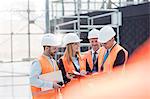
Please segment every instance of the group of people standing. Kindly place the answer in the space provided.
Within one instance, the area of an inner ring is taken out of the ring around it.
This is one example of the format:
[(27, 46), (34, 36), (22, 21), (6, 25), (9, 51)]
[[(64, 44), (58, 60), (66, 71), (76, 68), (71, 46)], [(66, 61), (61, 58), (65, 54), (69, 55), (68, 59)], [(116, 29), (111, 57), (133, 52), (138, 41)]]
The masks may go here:
[[(108, 26), (105, 26), (99, 30), (95, 29), (95, 28), (90, 31), (89, 30), (88, 37), (91, 47), (91, 49), (86, 52), (85, 51), (82, 55), (80, 52), (80, 43), (82, 40), (78, 37), (76, 33), (67, 33), (63, 38), (63, 43), (65, 46), (65, 51), (63, 56), (58, 60), (57, 61), (53, 59), (53, 57), (57, 51), (58, 49), (57, 37), (53, 34), (45, 34), (43, 37), (42, 41), (42, 45), (44, 50), (42, 55), (38, 58), (34, 60), (31, 66), (31, 74), (30, 78), (32, 94), (33, 95), (33, 99), (55, 99), (53, 96), (57, 94), (57, 89), (63, 87), (57, 82), (47, 82), (40, 79), (39, 78), (40, 75), (51, 72), (54, 72), (58, 70), (61, 70), (63, 75), (64, 85), (67, 85), (71, 80), (75, 78), (77, 79), (75, 74), (73, 73), (75, 72), (79, 73), (82, 76), (88, 75), (99, 72), (112, 72), (113, 68), (118, 67), (122, 67), (123, 70), (128, 57), (128, 52), (115, 41), (115, 37), (116, 33), (112, 27), (107, 25)], [(42, 88), (45, 87), (51, 88), (51, 90), (44, 92), (41, 91), (41, 87)]]

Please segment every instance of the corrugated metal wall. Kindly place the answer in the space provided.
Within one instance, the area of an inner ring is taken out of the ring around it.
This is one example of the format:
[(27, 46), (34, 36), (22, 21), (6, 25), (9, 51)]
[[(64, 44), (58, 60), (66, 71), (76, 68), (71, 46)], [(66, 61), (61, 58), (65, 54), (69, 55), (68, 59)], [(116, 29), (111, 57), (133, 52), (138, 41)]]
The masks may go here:
[(125, 47), (129, 52), (129, 54), (132, 54), (133, 51), (146, 40), (149, 38), (150, 34), (150, 2), (148, 3), (142, 4), (129, 6), (125, 7), (119, 8), (122, 13), (123, 13), (123, 20), (122, 24), (123, 23), (121, 27), (120, 28), (120, 39), (121, 45)]

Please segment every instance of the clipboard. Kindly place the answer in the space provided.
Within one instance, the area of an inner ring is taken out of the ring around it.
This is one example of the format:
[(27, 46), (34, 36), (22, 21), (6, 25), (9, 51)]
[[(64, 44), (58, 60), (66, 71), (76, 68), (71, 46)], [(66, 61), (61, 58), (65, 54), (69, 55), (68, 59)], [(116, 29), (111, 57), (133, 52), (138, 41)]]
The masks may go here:
[[(57, 71), (48, 73), (40, 75), (39, 78), (39, 79), (49, 82), (63, 82), (64, 83), (62, 74), (61, 70), (59, 70)], [(53, 89), (54, 88), (40, 88), (43, 90), (41, 91), (45, 91)]]

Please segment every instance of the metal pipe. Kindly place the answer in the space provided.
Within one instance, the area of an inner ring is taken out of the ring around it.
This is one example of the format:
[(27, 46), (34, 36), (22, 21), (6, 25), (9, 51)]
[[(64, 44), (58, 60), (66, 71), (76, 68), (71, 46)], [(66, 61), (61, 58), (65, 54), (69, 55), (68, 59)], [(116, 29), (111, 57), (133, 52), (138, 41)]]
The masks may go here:
[(62, 16), (66, 15), (64, 13), (64, 0), (61, 0), (62, 6)]
[(66, 22), (56, 25), (56, 27), (61, 26), (67, 25), (70, 24), (77, 23), (77, 20), (73, 20), (73, 21)]
[(28, 15), (28, 57), (30, 60), (30, 4), (29, 0), (28, 1), (28, 7), (27, 11)]
[[(59, 18), (78, 18), (78, 16), (62, 16)], [(90, 16), (80, 16), (80, 18), (88, 18)]]
[[(63, 33), (70, 32), (76, 32), (78, 31), (71, 29), (70, 31), (69, 29), (65, 30), (66, 29), (62, 30), (57, 29), (57, 32)], [(79, 31), (81, 32), (88, 32), (88, 29), (83, 29), (81, 30)]]
[(76, 33), (76, 23), (74, 23), (74, 33)]
[(74, 14), (76, 14), (76, 0), (74, 0)]
[(87, 6), (88, 9), (87, 9), (89, 13), (90, 5), (90, 0), (88, 0), (87, 3), (88, 8)]
[(116, 12), (113, 12), (109, 13), (108, 13), (95, 16), (91, 17), (90, 18), (90, 19), (94, 19), (107, 16), (114, 14), (112, 13), (116, 13)]
[(46, 30), (45, 32), (48, 33), (50, 32), (50, 28), (49, 19), (49, 0), (46, 0), (45, 5), (45, 18)]
[(119, 32), (119, 26), (117, 26), (117, 43), (120, 44)]
[[(94, 25), (90, 24), (92, 25), (80, 25), (81, 28), (91, 28), (89, 29), (94, 28), (100, 28), (105, 26), (107, 25)], [(113, 26), (111, 27), (117, 28), (117, 25), (107, 24), (108, 25)]]
[(11, 38), (10, 42), (11, 46), (11, 62), (13, 62), (13, 34), (12, 23), (13, 25), (12, 20), (12, 11), (11, 14), (10, 24), (11, 28), (11, 33), (10, 38)]
[(78, 0), (78, 12), (77, 10), (78, 14), (77, 12), (78, 20), (77, 18), (78, 22), (78, 33), (77, 33), (80, 38), (80, 14), (81, 4), (81, 0)]
[(11, 32), (11, 62), (13, 62), (13, 32)]

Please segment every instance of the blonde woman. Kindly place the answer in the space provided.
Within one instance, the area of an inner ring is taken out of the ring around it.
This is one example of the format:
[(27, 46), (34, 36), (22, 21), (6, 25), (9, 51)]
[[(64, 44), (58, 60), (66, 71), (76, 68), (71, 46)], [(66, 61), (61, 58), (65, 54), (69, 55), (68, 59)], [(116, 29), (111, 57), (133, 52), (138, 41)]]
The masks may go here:
[(81, 39), (80, 40), (76, 33), (69, 33), (65, 35), (63, 39), (63, 44), (64, 44), (66, 48), (63, 56), (59, 59), (58, 64), (59, 68), (62, 72), (64, 81), (65, 84), (69, 82), (72, 78), (76, 77), (76, 75), (82, 75), (82, 76), (86, 74), (86, 68), (84, 62), (84, 61), (81, 56), (80, 53), (79, 49), (80, 45), (79, 46)]

